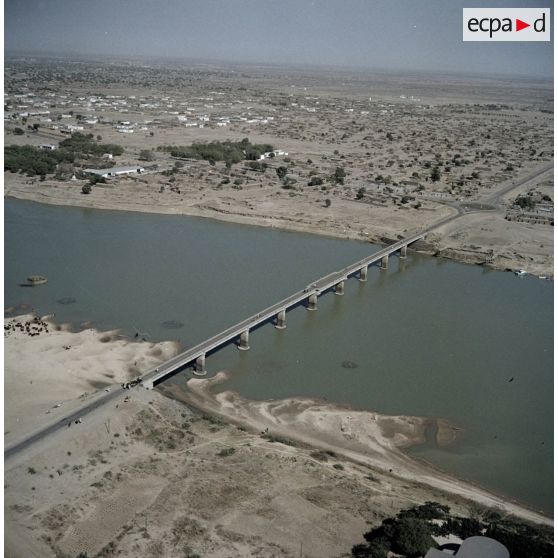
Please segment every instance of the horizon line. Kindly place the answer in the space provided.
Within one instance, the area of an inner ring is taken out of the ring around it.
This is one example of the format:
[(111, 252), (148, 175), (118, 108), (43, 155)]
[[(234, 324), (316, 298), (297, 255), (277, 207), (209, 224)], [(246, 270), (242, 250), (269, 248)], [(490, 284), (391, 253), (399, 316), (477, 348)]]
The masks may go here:
[(8, 56), (14, 56), (44, 58), (87, 59), (92, 61), (96, 59), (109, 59), (117, 61), (150, 61), (207, 65), (228, 66), (235, 65), (240, 67), (255, 66), (274, 68), (283, 68), (299, 70), (334, 70), (338, 72), (377, 73), (396, 73), (438, 75), (465, 76), (497, 79), (499, 78), (534, 79), (548, 81), (554, 81), (554, 74), (524, 74), (484, 72), (480, 71), (451, 69), (432, 69), (403, 67), (391, 68), (375, 66), (347, 65), (331, 63), (301, 62), (289, 62), (254, 60), (237, 60), (197, 57), (135, 54), (115, 54), (84, 52), (38, 51), (23, 49), (4, 49), (4, 63)]

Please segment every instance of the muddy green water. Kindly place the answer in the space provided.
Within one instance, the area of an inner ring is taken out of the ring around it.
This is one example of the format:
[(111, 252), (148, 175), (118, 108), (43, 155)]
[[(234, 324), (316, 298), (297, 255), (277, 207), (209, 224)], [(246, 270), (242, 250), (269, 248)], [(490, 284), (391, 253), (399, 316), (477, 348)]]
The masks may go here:
[[(287, 329), (279, 332), (269, 325), (251, 333), (251, 351), (241, 352), (230, 346), (207, 359), (210, 374), (227, 367), (234, 375), (224, 388), (237, 390), (246, 397), (256, 399), (311, 396), (378, 412), (448, 418), (463, 430), (459, 444), (443, 449), (429, 445), (413, 448), (410, 452), (453, 474), (550, 513), (553, 506), (553, 283), (412, 254), (403, 265), (392, 256), (388, 272), (371, 268), (367, 284), (349, 280), (344, 297), (328, 294), (320, 297), (316, 313), (299, 308), (287, 314)], [(56, 320), (78, 325), (87, 320), (100, 329), (120, 328), (132, 337), (136, 332), (151, 340), (178, 339), (185, 349), (311, 282), (378, 249), (370, 244), (216, 222), (196, 218), (64, 208), (7, 199), (5, 206), (5, 307), (27, 305), (43, 313), (56, 312)], [(48, 284), (32, 288), (18, 286), (31, 274), (47, 275)], [(354, 369), (341, 366), (344, 360), (356, 363)]]

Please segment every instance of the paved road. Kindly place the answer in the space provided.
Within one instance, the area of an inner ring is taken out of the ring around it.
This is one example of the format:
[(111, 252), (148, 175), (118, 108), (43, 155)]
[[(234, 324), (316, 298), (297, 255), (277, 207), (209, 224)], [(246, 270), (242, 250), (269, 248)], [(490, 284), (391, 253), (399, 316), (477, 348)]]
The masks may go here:
[(56, 422), (5, 449), (4, 454), (5, 461), (42, 439), (62, 428), (68, 428), (68, 424), (71, 424), (70, 428), (79, 428), (80, 424), (75, 424), (76, 420), (81, 418), (101, 406), (115, 399), (128, 393), (123, 391), (119, 385), (113, 387), (110, 392), (104, 394), (98, 397), (93, 401), (88, 403), (76, 410), (64, 416)]
[(501, 188), (485, 196), (464, 202), (437, 200), (431, 200), (455, 209), (458, 213), (436, 223), (424, 231), (425, 233), (430, 232), (453, 220), (467, 214), (503, 211), (498, 207), (502, 202), (503, 196), (509, 192), (536, 179), (541, 177), (546, 173), (553, 169), (553, 163), (548, 163), (518, 180), (507, 181)]
[(554, 163), (548, 163), (537, 170), (530, 173), (518, 181), (514, 181), (491, 193), (484, 197), (482, 197), (477, 200), (479, 203), (496, 205), (501, 202), (501, 198), (510, 191), (535, 179), (540, 177), (554, 167)]

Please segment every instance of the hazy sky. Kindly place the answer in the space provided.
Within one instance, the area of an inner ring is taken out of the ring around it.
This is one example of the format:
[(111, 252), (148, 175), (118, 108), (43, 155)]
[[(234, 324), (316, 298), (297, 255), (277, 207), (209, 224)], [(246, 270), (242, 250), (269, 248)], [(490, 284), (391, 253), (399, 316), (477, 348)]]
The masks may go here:
[(5, 0), (5, 51), (17, 50), (65, 53), (149, 56), (246, 62), (318, 64), (377, 69), (404, 69), (551, 76), (553, 63), (552, 43), (462, 43), (462, 7), (552, 7), (552, 0), (492, 0), (488, 2), (453, 0)]

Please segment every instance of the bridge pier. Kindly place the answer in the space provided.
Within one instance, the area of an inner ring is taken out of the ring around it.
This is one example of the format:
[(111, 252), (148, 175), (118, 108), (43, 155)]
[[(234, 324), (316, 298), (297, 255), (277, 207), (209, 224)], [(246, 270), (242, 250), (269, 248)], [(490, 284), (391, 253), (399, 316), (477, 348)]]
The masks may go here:
[(385, 256), (383, 256), (381, 260), (381, 269), (387, 270), (388, 269), (389, 261), (389, 256), (387, 255)]
[(199, 376), (203, 376), (207, 373), (205, 365), (206, 358), (205, 354), (201, 354), (196, 360), (195, 363), (194, 374)]
[(152, 381), (146, 381), (142, 382), (142, 386), (143, 385), (145, 389), (153, 389), (154, 386)]
[(312, 311), (318, 310), (317, 309), (317, 298), (318, 298), (316, 293), (312, 293), (308, 298), (308, 303), (307, 310)]
[(341, 281), (335, 286), (335, 294), (340, 296), (343, 295), (344, 295), (345, 289), (345, 280)]
[(407, 256), (407, 245), (405, 245), (401, 247), (400, 252), (400, 257), (401, 259), (405, 259)]
[(238, 349), (241, 350), (245, 351), (250, 349), (249, 344), (249, 330), (246, 330), (240, 334), (240, 338), (239, 342)]
[(368, 268), (369, 267), (365, 266), (360, 269), (359, 280), (359, 281), (363, 282), (367, 281), (367, 276)]
[(277, 314), (275, 328), (280, 329), (285, 329), (286, 327), (286, 310), (284, 309)]

